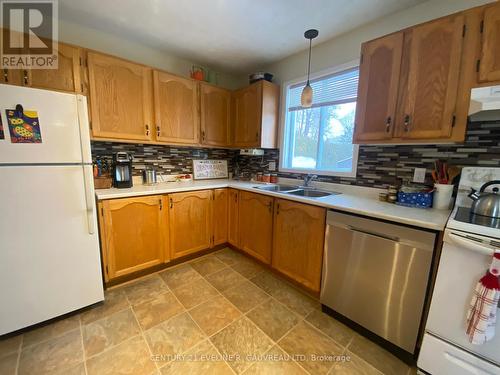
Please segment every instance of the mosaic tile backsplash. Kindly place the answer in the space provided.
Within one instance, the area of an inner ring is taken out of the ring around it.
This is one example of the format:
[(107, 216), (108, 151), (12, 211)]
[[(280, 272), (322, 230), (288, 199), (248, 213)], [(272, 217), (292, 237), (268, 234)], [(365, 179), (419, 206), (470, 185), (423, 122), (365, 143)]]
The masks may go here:
[[(349, 178), (326, 176), (319, 176), (319, 181), (384, 188), (390, 185), (397, 185), (403, 181), (412, 179), (414, 168), (419, 167), (427, 168), (428, 172), (432, 169), (434, 160), (439, 159), (448, 161), (450, 165), (465, 166), (472, 166), (476, 165), (492, 167), (496, 166), (500, 167), (500, 121), (469, 122), (465, 143), (458, 145), (400, 145), (360, 146), (357, 174), (357, 178)], [(236, 171), (248, 177), (260, 171), (267, 172), (269, 162), (273, 161), (279, 166), (279, 149), (265, 150), (264, 156), (240, 156), (237, 150), (196, 148), (150, 145), (138, 145), (92, 141), (92, 153), (94, 158), (98, 156), (111, 160), (112, 153), (119, 151), (128, 151), (134, 155), (134, 175), (140, 175), (142, 169), (147, 165), (155, 165), (163, 174), (186, 173), (192, 173), (192, 159), (227, 159), (230, 172)], [(279, 177), (296, 178), (301, 178), (300, 174), (283, 173), (278, 172)]]

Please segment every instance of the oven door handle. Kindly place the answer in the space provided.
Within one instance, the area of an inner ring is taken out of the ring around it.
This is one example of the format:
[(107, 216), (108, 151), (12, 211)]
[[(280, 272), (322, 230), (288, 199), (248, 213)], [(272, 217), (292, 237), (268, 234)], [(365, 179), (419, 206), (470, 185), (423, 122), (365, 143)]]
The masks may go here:
[(491, 256), (495, 253), (500, 252), (500, 249), (495, 247), (484, 244), (479, 243), (471, 239), (469, 239), (457, 233), (453, 232), (448, 232), (448, 238), (451, 242), (464, 247), (470, 250), (486, 255)]

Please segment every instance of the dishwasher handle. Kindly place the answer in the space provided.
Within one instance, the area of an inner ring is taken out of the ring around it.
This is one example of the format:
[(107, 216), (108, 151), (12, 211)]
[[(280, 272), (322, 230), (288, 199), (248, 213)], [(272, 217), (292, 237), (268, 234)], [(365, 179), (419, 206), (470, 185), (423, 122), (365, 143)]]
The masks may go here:
[(344, 224), (336, 222), (328, 222), (328, 226), (329, 225), (359, 233), (374, 236), (383, 239), (395, 242), (401, 242), (401, 241), (400, 237), (394, 236), (392, 236), (385, 234), (356, 227), (352, 226), (353, 225)]

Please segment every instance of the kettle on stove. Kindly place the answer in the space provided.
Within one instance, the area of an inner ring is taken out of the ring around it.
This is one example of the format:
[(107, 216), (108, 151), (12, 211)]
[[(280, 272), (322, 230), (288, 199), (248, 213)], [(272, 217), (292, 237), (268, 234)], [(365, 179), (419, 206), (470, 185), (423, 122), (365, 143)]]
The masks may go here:
[(493, 185), (500, 185), (500, 180), (493, 180), (482, 185), (479, 192), (474, 189), (469, 193), (468, 197), (472, 199), (473, 201), (471, 208), (471, 212), (472, 214), (496, 218), (500, 218), (500, 196), (498, 187), (493, 188), (491, 192), (485, 192), (486, 188)]

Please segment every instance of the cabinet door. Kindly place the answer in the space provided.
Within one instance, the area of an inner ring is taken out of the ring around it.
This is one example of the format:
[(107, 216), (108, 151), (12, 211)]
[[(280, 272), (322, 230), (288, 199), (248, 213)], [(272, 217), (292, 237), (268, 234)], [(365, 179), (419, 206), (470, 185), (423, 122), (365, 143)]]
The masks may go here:
[(500, 81), (500, 4), (497, 3), (486, 8), (484, 14), (482, 40), (481, 53), (481, 58), (479, 74), (479, 82), (485, 82)]
[(213, 246), (227, 242), (228, 236), (228, 199), (229, 193), (227, 188), (223, 188), (221, 189), (214, 189), (213, 194)]
[(310, 289), (316, 291), (320, 291), (320, 285), (322, 266), (323, 245), (324, 243), (326, 210), (323, 208), (294, 202), (280, 199), (275, 201), (274, 232), (272, 263), (273, 267)]
[(204, 190), (200, 191), (169, 194), (169, 215), (170, 239), (171, 258), (174, 259), (211, 247), (212, 231), (212, 209), (211, 211), (212, 194), (212, 190)]
[(356, 123), (354, 137), (354, 142), (390, 139), (393, 135), (400, 73), (403, 42), (403, 32), (394, 34), (363, 44), (362, 49), (362, 58), (360, 66), (360, 75), (358, 89), (358, 99), (356, 107)]
[[(2, 69), (2, 73), (0, 77), (0, 83), (16, 85), (21, 85), (26, 84), (23, 82), (27, 82), (29, 71), (20, 69)], [(23, 38), (23, 34), (9, 29), (9, 34), (4, 37), (11, 38), (12, 41), (16, 39), (21, 46), (21, 39)], [(4, 32), (8, 32), (2, 28), (0, 30), (2, 39), (4, 36)]]
[(239, 248), (239, 231), (238, 226), (239, 198), (239, 194), (238, 190), (234, 189), (229, 189), (229, 198), (228, 203), (229, 207), (228, 210), (228, 242), (234, 246)]
[(81, 56), (81, 51), (79, 48), (59, 43), (57, 52), (58, 60), (58, 69), (30, 69), (28, 76), (28, 85), (32, 87), (45, 89), (75, 92), (79, 93), (83, 91), (81, 80), (80, 69), (82, 61)]
[(200, 95), (201, 117), (201, 143), (206, 145), (221, 146), (228, 146), (230, 143), (230, 114), (231, 96), (229, 91), (221, 88), (209, 85), (210, 84), (200, 83)]
[(108, 280), (160, 264), (169, 260), (167, 215), (166, 202), (163, 195), (107, 200), (102, 202), (101, 231), (102, 245), (106, 279)]
[(400, 137), (410, 139), (432, 139), (449, 137), (453, 126), (459, 76), (463, 37), (464, 15), (456, 15), (414, 27), (411, 32), (411, 41), (408, 59), (408, 81), (403, 117), (399, 119), (398, 132)]
[(239, 216), (240, 242), (240, 249), (263, 262), (270, 264), (271, 260), (272, 237), (273, 231), (273, 198), (264, 195), (251, 193), (242, 191), (240, 193)]
[(234, 127), (233, 131), (234, 135), (234, 145), (238, 147), (260, 147), (262, 112), (262, 86), (258, 82), (239, 90), (233, 93), (234, 117)]
[(152, 140), (152, 91), (151, 87), (152, 75), (150, 68), (101, 54), (89, 52), (88, 57), (89, 80), (91, 104), (92, 134), (95, 137), (129, 140)]
[(197, 108), (198, 98), (196, 81), (157, 71), (154, 71), (154, 98), (155, 104), (156, 140), (169, 143), (176, 143), (194, 145), (198, 143), (199, 123)]

